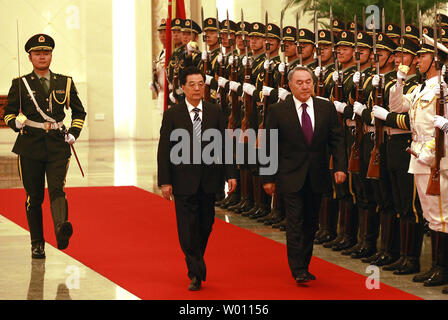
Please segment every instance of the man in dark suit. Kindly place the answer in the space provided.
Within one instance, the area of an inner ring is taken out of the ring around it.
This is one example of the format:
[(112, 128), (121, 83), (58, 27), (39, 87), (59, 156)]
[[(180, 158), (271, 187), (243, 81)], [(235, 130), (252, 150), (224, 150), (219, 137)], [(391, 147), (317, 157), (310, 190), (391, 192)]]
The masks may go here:
[[(19, 173), (27, 195), (26, 206), (26, 213), (30, 231), (32, 258), (37, 259), (45, 258), (43, 226), (42, 217), (42, 204), (44, 199), (45, 183), (45, 175), (47, 180), (51, 208), (58, 248), (62, 250), (67, 248), (74, 229), (68, 219), (68, 206), (64, 187), (71, 154), (70, 145), (74, 143), (79, 136), (84, 124), (86, 113), (80, 100), (75, 85), (70, 77), (51, 72), (50, 67), (55, 42), (51, 37), (45, 34), (38, 34), (31, 37), (25, 44), (25, 50), (29, 55), (29, 60), (33, 66), (33, 72), (13, 80), (8, 96), (8, 104), (6, 108), (4, 117), (6, 124), (16, 132), (21, 132), (18, 135), (12, 151), (18, 155), (18, 163)], [(71, 109), (72, 117), (71, 127), (67, 131), (63, 123), (65, 116), (64, 107)]]
[[(164, 197), (169, 200), (174, 196), (179, 239), (181, 247), (186, 257), (188, 275), (191, 280), (189, 290), (200, 290), (202, 281), (206, 280), (206, 268), (204, 260), (204, 255), (207, 243), (214, 221), (215, 209), (214, 211), (215, 194), (222, 189), (223, 174), (228, 180), (229, 193), (233, 192), (236, 186), (236, 170), (233, 165), (224, 164), (225, 154), (224, 141), (225, 119), (223, 113), (218, 105), (209, 103), (202, 100), (205, 86), (205, 76), (195, 67), (186, 67), (180, 77), (180, 83), (185, 94), (185, 101), (166, 110), (163, 117), (158, 148), (158, 183)], [(219, 144), (219, 150), (213, 153), (211, 163), (202, 159), (202, 153), (208, 144), (200, 137), (211, 131), (217, 132), (223, 140)], [(180, 143), (187, 141), (186, 148), (176, 153), (174, 148), (179, 145), (171, 139), (177, 134), (182, 135)]]
[(266, 122), (267, 138), (266, 147), (270, 145), (270, 130), (278, 130), (278, 169), (276, 175), (263, 175), (263, 187), (268, 194), (278, 192), (284, 195), (284, 202), (287, 220), (286, 236), (288, 261), (293, 276), (298, 284), (316, 279), (308, 270), (312, 254), (314, 236), (318, 226), (318, 215), (322, 194), (329, 191), (331, 182), (328, 175), (329, 161), (327, 149), (333, 157), (333, 161), (336, 183), (345, 182), (347, 161), (344, 150), (342, 129), (337, 120), (337, 114), (334, 105), (324, 98), (312, 97), (314, 85), (312, 71), (306, 67), (298, 66), (291, 71), (288, 76), (289, 83), (292, 93), (282, 102), (271, 106)]

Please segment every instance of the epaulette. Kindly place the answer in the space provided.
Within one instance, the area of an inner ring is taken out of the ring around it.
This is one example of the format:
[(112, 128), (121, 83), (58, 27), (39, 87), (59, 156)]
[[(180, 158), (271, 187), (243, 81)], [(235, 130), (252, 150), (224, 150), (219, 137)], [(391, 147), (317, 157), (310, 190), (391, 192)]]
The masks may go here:
[(328, 98), (319, 96), (316, 96), (316, 98), (330, 102), (330, 100)]

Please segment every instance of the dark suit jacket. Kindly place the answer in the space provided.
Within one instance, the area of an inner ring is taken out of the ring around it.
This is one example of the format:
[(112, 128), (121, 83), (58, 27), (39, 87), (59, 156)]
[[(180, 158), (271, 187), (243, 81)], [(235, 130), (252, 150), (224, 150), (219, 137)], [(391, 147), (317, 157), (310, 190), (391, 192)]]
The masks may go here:
[[(183, 195), (187, 195), (196, 193), (200, 185), (205, 192), (210, 193), (215, 193), (222, 190), (224, 178), (228, 179), (236, 177), (236, 167), (233, 165), (226, 165), (222, 163), (225, 158), (224, 138), (225, 120), (223, 113), (218, 105), (209, 103), (203, 101), (202, 122), (201, 127), (203, 132), (208, 129), (216, 129), (221, 132), (222, 142), (222, 158), (220, 157), (221, 164), (218, 163), (208, 164), (193, 164), (192, 160), (193, 156), (192, 150), (193, 146), (192, 139), (190, 139), (190, 164), (173, 164), (170, 160), (170, 153), (173, 146), (180, 142), (176, 141), (170, 141), (171, 132), (176, 129), (184, 129), (188, 131), (190, 137), (194, 137), (193, 126), (186, 103), (183, 102), (168, 109), (164, 112), (160, 134), (157, 157), (158, 165), (158, 185), (171, 184), (173, 187), (173, 194)], [(207, 144), (209, 142), (202, 142), (202, 151)]]
[[(317, 193), (324, 193), (330, 190), (328, 151), (333, 155), (334, 171), (346, 171), (347, 162), (344, 150), (343, 134), (342, 129), (337, 120), (337, 113), (334, 105), (324, 98), (313, 98), (315, 124), (312, 142), (310, 146), (306, 144), (292, 96), (291, 94), (282, 102), (272, 105), (266, 119), (266, 129), (278, 129), (278, 169), (276, 175), (262, 176), (263, 183), (276, 182), (276, 191), (283, 193), (297, 192), (303, 188), (308, 173), (310, 177), (312, 190)], [(269, 139), (267, 139), (267, 147), (269, 147)]]

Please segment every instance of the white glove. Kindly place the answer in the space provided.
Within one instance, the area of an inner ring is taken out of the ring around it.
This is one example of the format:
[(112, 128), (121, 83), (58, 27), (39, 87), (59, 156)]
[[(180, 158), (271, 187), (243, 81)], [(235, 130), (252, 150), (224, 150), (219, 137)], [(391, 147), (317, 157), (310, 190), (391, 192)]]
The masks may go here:
[(197, 44), (194, 42), (191, 41), (187, 43), (187, 54), (190, 55), (197, 50)]
[(217, 58), (218, 63), (221, 64), (222, 64), (223, 60), (223, 56), (222, 53), (219, 53), (218, 57)]
[(354, 112), (359, 116), (361, 116), (363, 111), (363, 110), (367, 108), (366, 105), (363, 104), (358, 102), (357, 100), (354, 104), (353, 109)]
[(68, 133), (69, 134), (66, 134), (65, 138), (65, 142), (71, 145), (73, 145), (74, 144), (76, 140), (74, 136), (72, 134)]
[(373, 76), (372, 80), (372, 84), (376, 89), (379, 85), (380, 81), (380, 76), (376, 74), (376, 75)]
[(174, 94), (172, 91), (169, 95), (169, 97), (172, 103), (176, 103), (177, 102), (175, 96), (174, 98)]
[[(441, 86), (437, 83), (434, 88), (436, 96), (440, 96), (441, 92), (440, 87)], [(443, 89), (445, 97), (448, 93), (447, 88), (447, 84), (443, 81), (442, 81), (441, 85)]]
[(183, 92), (182, 87), (181, 89), (180, 87), (176, 89), (175, 92), (176, 94), (180, 96), (181, 94), (182, 96)]
[[(437, 115), (435, 115), (434, 120), (434, 127), (436, 128), (443, 129), (441, 128), (447, 124), (448, 124), (448, 119), (445, 118), (441, 116)], [(17, 125), (17, 121), (16, 119), (16, 123)]]
[(245, 67), (247, 64), (248, 60), (247, 56), (244, 56), (242, 60), (242, 65)]
[(288, 90), (285, 89), (280, 87), (279, 89), (278, 87), (278, 95), (280, 100), (285, 100), (287, 96), (291, 94)]
[(353, 76), (353, 81), (355, 85), (359, 85), (361, 77), (361, 76), (360, 72), (356, 71)]
[(234, 61), (234, 55), (232, 55), (234, 54), (230, 55), (228, 61), (229, 65), (233, 65)]
[(337, 111), (337, 112), (342, 114), (343, 113), (345, 108), (347, 104), (344, 102), (335, 101), (333, 102)]
[(441, 72), (441, 76), (444, 77), (446, 72), (446, 66), (445, 63), (442, 67)]
[(315, 69), (314, 73), (316, 77), (320, 77), (319, 76), (321, 72), (321, 69), (318, 65)]
[(238, 82), (232, 81), (230, 81), (229, 86), (230, 90), (235, 91), (233, 92), (237, 92), (238, 88), (242, 85)]
[(22, 123), (16, 118), (15, 120), (15, 124), (17, 129), (22, 129), (25, 125), (26, 124)]
[(203, 51), (201, 55), (201, 57), (203, 61), (207, 61), (208, 59), (208, 53), (207, 51)]
[(263, 95), (264, 96), (269, 96), (271, 92), (274, 89), (271, 87), (267, 86), (263, 86), (263, 91), (262, 89)]
[(374, 117), (382, 120), (386, 120), (387, 116), (390, 113), (386, 109), (375, 104), (372, 110), (372, 115), (373, 113)]
[(278, 67), (278, 71), (281, 73), (284, 73), (286, 69), (286, 66), (284, 62), (281, 62)]
[(334, 70), (332, 77), (332, 78), (335, 83), (339, 81), (339, 80), (342, 81), (342, 79), (339, 79), (339, 73), (335, 71)]
[(248, 83), (244, 83), (243, 86), (243, 91), (247, 94), (251, 96), (252, 96), (254, 91), (256, 90), (256, 87), (253, 85)]
[(264, 64), (264, 68), (265, 70), (269, 70), (271, 65), (273, 64), (273, 61), (269, 60), (265, 60)]
[(221, 77), (219, 77), (218, 80), (218, 86), (224, 88), (227, 83), (228, 82), (230, 81), (225, 78)]
[(420, 156), (416, 159), (418, 163), (431, 167), (433, 159), (430, 157), (426, 157)]
[(205, 83), (206, 85), (210, 85), (211, 81), (213, 78), (212, 76), (208, 75), (206, 75), (206, 79)]

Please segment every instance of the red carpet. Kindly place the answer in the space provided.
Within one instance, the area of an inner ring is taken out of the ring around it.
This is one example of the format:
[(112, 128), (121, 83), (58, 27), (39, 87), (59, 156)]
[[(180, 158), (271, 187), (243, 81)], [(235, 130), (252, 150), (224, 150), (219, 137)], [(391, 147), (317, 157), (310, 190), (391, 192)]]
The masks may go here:
[[(249, 300), (344, 299), (420, 299), (415, 296), (381, 283), (379, 290), (368, 290), (365, 285), (366, 277), (355, 273), (315, 257), (312, 260), (310, 270), (318, 279), (303, 286), (296, 285), (289, 271), (286, 256), (286, 246), (248, 231), (216, 219), (205, 257), (208, 269), (207, 280), (200, 292), (188, 292), (187, 287), (189, 282), (183, 255), (178, 242), (174, 209), (174, 203), (170, 203), (156, 195), (135, 187), (93, 187), (89, 188), (66, 188), (69, 205), (69, 217), (74, 226), (74, 233), (69, 247), (65, 252), (142, 299), (245, 299)], [(27, 229), (26, 217), (24, 210), (25, 194), (23, 189), (0, 190), (0, 214)], [(47, 193), (44, 208), (44, 220), (46, 241), (55, 246), (55, 241)]]

